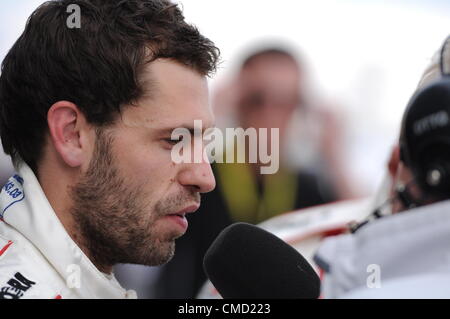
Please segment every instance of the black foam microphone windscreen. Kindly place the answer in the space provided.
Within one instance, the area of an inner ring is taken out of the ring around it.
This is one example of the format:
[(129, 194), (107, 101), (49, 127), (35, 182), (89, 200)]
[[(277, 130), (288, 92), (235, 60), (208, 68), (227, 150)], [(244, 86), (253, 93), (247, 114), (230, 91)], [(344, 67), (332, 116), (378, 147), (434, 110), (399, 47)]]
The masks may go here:
[(223, 298), (257, 298), (268, 299), (275, 298), (298, 299), (317, 299), (320, 294), (320, 280), (310, 264), (294, 248), (271, 233), (251, 224), (243, 223), (235, 223), (224, 229), (215, 240), (206, 253), (204, 259), (204, 267), (206, 274)]

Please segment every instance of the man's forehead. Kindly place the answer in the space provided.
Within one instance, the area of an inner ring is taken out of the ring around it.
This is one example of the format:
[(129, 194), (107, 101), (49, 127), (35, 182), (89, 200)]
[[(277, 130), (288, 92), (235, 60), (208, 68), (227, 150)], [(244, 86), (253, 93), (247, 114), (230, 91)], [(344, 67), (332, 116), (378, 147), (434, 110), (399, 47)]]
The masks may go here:
[(132, 106), (125, 108), (122, 117), (122, 122), (128, 126), (144, 126), (157, 129), (184, 127), (193, 126), (194, 120), (202, 120), (205, 126), (209, 126), (213, 125), (213, 117), (209, 101), (207, 79), (192, 69), (167, 59), (160, 59), (151, 63), (144, 71), (142, 78), (143, 88), (146, 92), (142, 98)]
[(209, 106), (202, 111), (193, 110), (188, 106), (182, 107), (183, 110), (178, 112), (173, 110), (179, 109), (171, 104), (167, 104), (162, 107), (159, 105), (155, 107), (147, 104), (138, 104), (138, 105), (128, 107), (121, 115), (121, 120), (122, 124), (128, 127), (143, 127), (160, 130), (172, 130), (176, 128), (185, 128), (189, 129), (194, 128), (194, 121), (201, 120), (203, 128), (206, 128), (214, 126), (214, 117)]
[(145, 93), (145, 97), (150, 97), (157, 98), (162, 96), (166, 98), (172, 98), (177, 97), (181, 94), (172, 94), (175, 93), (188, 93), (190, 92), (201, 95), (207, 93), (208, 85), (207, 78), (194, 69), (171, 59), (165, 59), (161, 58), (145, 65), (139, 75), (139, 80)]

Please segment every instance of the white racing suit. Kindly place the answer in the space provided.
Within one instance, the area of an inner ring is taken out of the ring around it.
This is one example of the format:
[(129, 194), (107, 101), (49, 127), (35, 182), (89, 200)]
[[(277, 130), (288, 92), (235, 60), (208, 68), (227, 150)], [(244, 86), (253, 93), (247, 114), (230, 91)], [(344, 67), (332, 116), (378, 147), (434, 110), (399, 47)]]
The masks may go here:
[(359, 229), (356, 233), (327, 238), (323, 242), (314, 258), (316, 262), (325, 272), (322, 282), (322, 298), (450, 298), (450, 201), (443, 201), (382, 218), (366, 225)]
[(48, 298), (52, 299), (71, 298), (100, 298), (104, 299), (127, 298), (136, 298), (135, 292), (123, 289), (112, 274), (108, 275), (100, 272), (70, 237), (53, 210), (32, 170), (25, 164), (21, 164), (17, 174), (10, 178), (0, 193), (0, 299), (33, 298)]

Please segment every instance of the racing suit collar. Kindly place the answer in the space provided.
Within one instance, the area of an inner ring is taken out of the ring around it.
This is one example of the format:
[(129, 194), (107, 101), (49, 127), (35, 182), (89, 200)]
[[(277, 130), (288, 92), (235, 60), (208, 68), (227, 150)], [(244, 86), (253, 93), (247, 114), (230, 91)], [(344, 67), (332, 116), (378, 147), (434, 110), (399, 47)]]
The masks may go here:
[(0, 194), (0, 203), (3, 209), (0, 213), (0, 217), (8, 224), (12, 226), (31, 242), (46, 258), (53, 267), (68, 283), (75, 268), (80, 272), (80, 286), (70, 289), (81, 298), (100, 298), (104, 299), (127, 298), (136, 298), (135, 291), (125, 291), (113, 276), (109, 279), (99, 271), (72, 239), (66, 231), (47, 199), (35, 175), (28, 165), (21, 163), (18, 168), (18, 174), (8, 179), (19, 191), (12, 196), (5, 191)]

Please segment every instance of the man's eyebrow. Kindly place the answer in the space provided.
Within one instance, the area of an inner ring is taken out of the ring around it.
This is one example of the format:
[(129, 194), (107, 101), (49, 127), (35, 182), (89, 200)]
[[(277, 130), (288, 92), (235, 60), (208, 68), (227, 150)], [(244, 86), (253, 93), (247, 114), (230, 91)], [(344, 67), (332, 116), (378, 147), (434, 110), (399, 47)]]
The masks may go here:
[[(181, 125), (179, 126), (166, 128), (158, 129), (162, 134), (171, 134), (174, 130), (179, 129), (184, 129), (188, 130), (191, 135), (194, 135), (195, 131), (194, 127), (191, 125)], [(202, 134), (207, 130), (216, 128), (216, 126), (214, 122), (211, 126), (203, 127), (202, 125)]]

